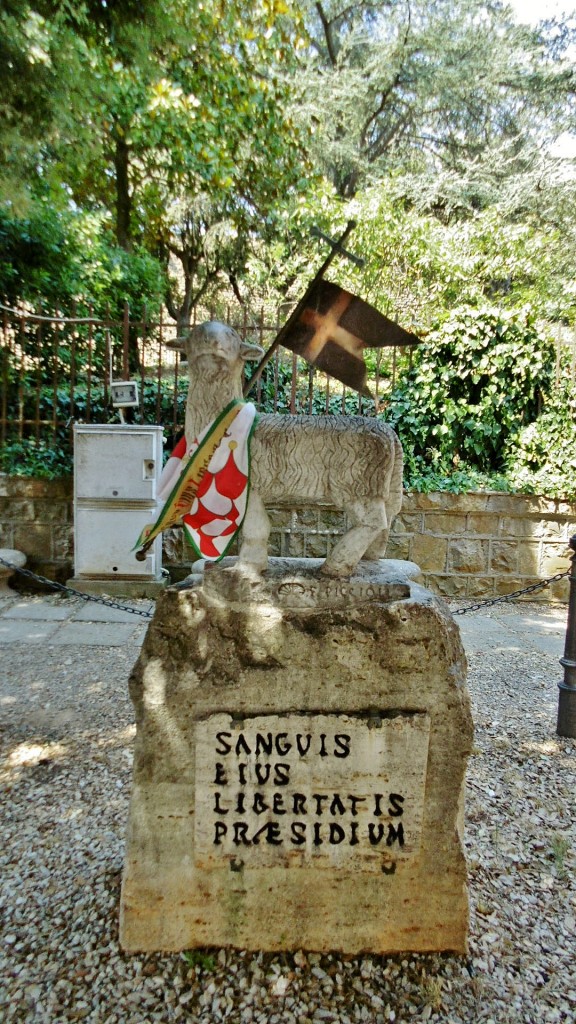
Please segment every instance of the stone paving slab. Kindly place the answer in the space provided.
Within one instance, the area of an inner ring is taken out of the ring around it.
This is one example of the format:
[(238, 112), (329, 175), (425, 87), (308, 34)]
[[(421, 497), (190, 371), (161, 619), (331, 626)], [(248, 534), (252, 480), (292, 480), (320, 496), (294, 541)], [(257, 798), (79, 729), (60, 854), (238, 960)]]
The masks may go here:
[(563, 653), (565, 640), (567, 608), (554, 613), (545, 610), (530, 612), (515, 610), (509, 606), (498, 613), (503, 617), (498, 618), (477, 612), (472, 612), (466, 615), (456, 616), (465, 649), (471, 653), (490, 650), (496, 652), (516, 652), (524, 650), (537, 650), (560, 658)]
[(518, 646), (518, 640), (508, 627), (496, 620), (477, 613), (471, 613), (466, 616), (455, 616), (465, 649), (474, 651), (501, 646), (507, 647), (511, 646), (516, 650)]
[(134, 625), (141, 623), (147, 623), (149, 620), (140, 615), (91, 602), (87, 602), (72, 616), (73, 622), (89, 622), (128, 623)]
[(0, 643), (12, 643), (17, 642), (24, 643), (40, 643), (52, 638), (59, 627), (58, 622), (25, 620), (7, 620), (4, 615), (0, 620)]
[(122, 646), (129, 643), (141, 642), (140, 634), (135, 638), (135, 630), (133, 626), (122, 623), (101, 623), (79, 622), (68, 622), (60, 627), (51, 637), (51, 643), (60, 645), (109, 646)]
[(64, 620), (69, 619), (72, 615), (74, 610), (73, 606), (64, 604), (58, 605), (52, 605), (36, 601), (34, 602), (20, 602), (9, 607), (2, 615), (2, 619), (18, 619), (52, 621)]
[(526, 614), (518, 613), (515, 617), (515, 628), (520, 628), (524, 630), (535, 630), (549, 634), (557, 634), (564, 637), (566, 632), (567, 612), (567, 607), (560, 612), (555, 613), (545, 612), (533, 614)]
[(561, 634), (540, 635), (536, 633), (532, 633), (529, 639), (530, 644), (535, 648), (544, 653), (553, 655), (559, 658), (563, 655), (564, 651), (565, 637), (565, 631)]

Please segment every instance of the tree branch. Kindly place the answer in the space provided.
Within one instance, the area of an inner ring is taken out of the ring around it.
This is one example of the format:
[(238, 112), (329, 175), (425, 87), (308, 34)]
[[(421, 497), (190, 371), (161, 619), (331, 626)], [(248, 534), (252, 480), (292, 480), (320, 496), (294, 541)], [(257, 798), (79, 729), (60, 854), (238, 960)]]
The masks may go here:
[(331, 62), (333, 66), (336, 66), (337, 60), (337, 56), (332, 33), (332, 28), (333, 22), (329, 21), (325, 14), (321, 3), (317, 1), (316, 8), (323, 28), (328, 54)]

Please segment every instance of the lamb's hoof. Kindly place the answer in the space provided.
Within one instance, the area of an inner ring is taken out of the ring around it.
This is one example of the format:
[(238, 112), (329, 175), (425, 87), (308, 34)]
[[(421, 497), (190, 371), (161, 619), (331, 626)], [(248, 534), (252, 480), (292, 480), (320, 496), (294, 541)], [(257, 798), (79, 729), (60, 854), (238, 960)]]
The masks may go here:
[(351, 576), (356, 566), (350, 567), (346, 565), (336, 564), (337, 565), (330, 564), (327, 559), (320, 568), (319, 571), (321, 575), (331, 578), (339, 579), (342, 578), (347, 578)]
[(242, 561), (239, 559), (232, 568), (232, 570), (235, 574), (247, 577), (260, 577), (264, 574), (268, 567), (268, 562), (254, 562)]

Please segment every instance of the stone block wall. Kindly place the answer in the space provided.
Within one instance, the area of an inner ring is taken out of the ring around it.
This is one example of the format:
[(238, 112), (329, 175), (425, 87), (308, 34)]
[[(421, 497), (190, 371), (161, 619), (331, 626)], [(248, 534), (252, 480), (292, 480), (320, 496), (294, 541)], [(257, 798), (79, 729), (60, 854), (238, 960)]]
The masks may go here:
[[(449, 598), (483, 599), (510, 593), (569, 569), (568, 539), (576, 533), (576, 504), (542, 497), (489, 492), (459, 495), (437, 492), (429, 494), (405, 493), (402, 512), (393, 525), (388, 552), (389, 557), (414, 560), (421, 568), (427, 587)], [(61, 582), (73, 575), (73, 532), (72, 481), (46, 481), (0, 476), (0, 547), (17, 547), (27, 555), (29, 568)], [(346, 516), (333, 508), (270, 511), (272, 526), (270, 554), (294, 557), (324, 557), (346, 527)], [(164, 536), (164, 564), (176, 580), (186, 575), (194, 556), (180, 529), (173, 529)], [(568, 581), (564, 579), (531, 596), (530, 600), (568, 601)]]
[[(426, 583), (430, 588), (448, 598), (486, 598), (504, 595), (565, 571), (570, 567), (568, 541), (576, 532), (576, 504), (535, 496), (488, 492), (457, 495), (438, 492), (428, 494), (409, 493), (405, 495), (402, 512), (395, 522), (389, 547), (389, 557), (410, 558), (421, 567)], [(564, 579), (531, 596), (530, 600), (568, 601), (568, 580)]]
[[(73, 514), (72, 481), (68, 479), (50, 481), (0, 475), (0, 547), (19, 549), (27, 556), (27, 568), (43, 576), (62, 583), (72, 575), (73, 563)], [(24, 577), (16, 577), (13, 582), (22, 588)], [(26, 587), (30, 586), (30, 580), (25, 580)]]

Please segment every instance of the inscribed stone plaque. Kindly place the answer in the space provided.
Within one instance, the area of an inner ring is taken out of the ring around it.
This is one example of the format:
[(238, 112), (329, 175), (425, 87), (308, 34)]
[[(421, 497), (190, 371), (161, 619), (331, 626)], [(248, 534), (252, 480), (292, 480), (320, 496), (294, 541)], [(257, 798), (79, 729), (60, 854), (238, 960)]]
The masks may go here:
[(220, 868), (227, 860), (257, 867), (353, 867), (360, 871), (381, 871), (399, 859), (409, 859), (420, 847), (430, 723), (427, 713), (406, 712), (383, 715), (292, 714), (248, 717), (240, 721), (225, 714), (216, 714), (196, 724), (196, 782), (194, 860), (203, 869)]

